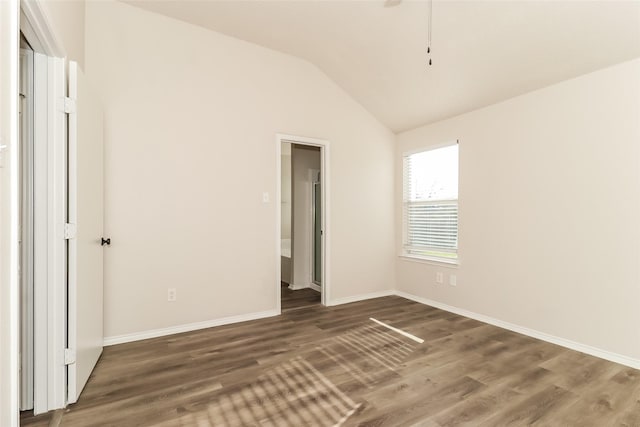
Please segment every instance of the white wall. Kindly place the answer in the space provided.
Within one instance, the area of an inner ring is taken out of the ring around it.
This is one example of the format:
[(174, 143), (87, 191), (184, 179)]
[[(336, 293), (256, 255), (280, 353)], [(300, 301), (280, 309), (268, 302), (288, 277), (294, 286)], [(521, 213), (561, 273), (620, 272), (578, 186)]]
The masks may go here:
[[(291, 244), (292, 230), (292, 157), (291, 155), (292, 143), (282, 143), (281, 152), (281, 233), (282, 244), (281, 259), (281, 281), (290, 284), (292, 281), (292, 269), (293, 265), (292, 260)], [(287, 249), (285, 252), (285, 242), (287, 242)]]
[[(459, 238), (460, 267), (455, 268), (398, 260), (397, 265), (397, 288), (402, 291), (631, 358), (640, 359), (640, 219), (640, 59), (589, 74), (470, 113), (400, 134), (396, 154), (397, 243), (401, 244), (401, 156), (405, 151), (456, 139), (460, 139)], [(436, 270), (457, 275), (457, 286), (435, 285)]]
[(311, 214), (312, 202), (312, 182), (309, 176), (309, 170), (321, 170), (321, 153), (319, 148), (299, 145), (292, 145), (292, 201), (293, 205), (292, 214), (292, 249), (293, 279), (292, 288), (297, 289), (308, 288), (311, 283), (311, 265), (312, 247), (311, 236), (313, 225)]
[(17, 2), (0, 1), (0, 63), (2, 67), (0, 74), (0, 144), (8, 147), (0, 153), (0, 425), (9, 427), (18, 426), (18, 243), (18, 115), (17, 111), (18, 63), (18, 21), (19, 11)]
[(84, 69), (85, 63), (85, 0), (37, 0), (53, 30), (55, 35), (65, 52), (68, 59), (78, 62), (79, 66)]
[[(393, 134), (310, 63), (229, 37), (116, 2), (88, 2), (86, 20), (86, 74), (101, 95), (105, 112), (106, 233), (112, 238), (112, 246), (105, 251), (105, 337), (275, 309), (277, 296), (275, 239), (276, 235), (276, 132), (326, 139), (331, 143), (331, 257), (332, 299), (394, 288)], [(166, 294), (169, 287), (177, 288), (177, 302), (168, 303)], [(262, 191), (272, 194), (271, 203), (262, 204)]]
[[(283, 154), (281, 156), (281, 239), (291, 239), (292, 201), (292, 184), (291, 143), (282, 143)], [(287, 152), (285, 154), (285, 147)]]

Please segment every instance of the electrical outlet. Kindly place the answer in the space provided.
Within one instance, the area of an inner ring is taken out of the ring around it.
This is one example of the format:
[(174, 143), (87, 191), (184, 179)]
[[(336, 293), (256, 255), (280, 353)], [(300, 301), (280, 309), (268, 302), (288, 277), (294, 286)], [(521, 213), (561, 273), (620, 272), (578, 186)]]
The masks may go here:
[(170, 301), (176, 301), (176, 295), (177, 297), (176, 289), (174, 288), (170, 288), (168, 289), (167, 300)]
[(442, 284), (443, 282), (443, 273), (441, 272), (437, 272), (436, 275), (436, 283), (438, 284)]
[(457, 286), (457, 279), (456, 275), (452, 274), (449, 277), (449, 282), (450, 286)]

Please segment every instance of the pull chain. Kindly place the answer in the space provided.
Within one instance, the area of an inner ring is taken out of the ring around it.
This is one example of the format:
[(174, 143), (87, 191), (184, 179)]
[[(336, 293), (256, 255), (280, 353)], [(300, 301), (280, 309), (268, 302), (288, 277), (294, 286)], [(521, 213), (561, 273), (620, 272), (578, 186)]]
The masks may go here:
[(433, 0), (428, 0), (428, 24), (427, 45), (427, 49), (428, 63), (430, 67), (432, 64), (431, 53), (432, 31), (432, 12)]

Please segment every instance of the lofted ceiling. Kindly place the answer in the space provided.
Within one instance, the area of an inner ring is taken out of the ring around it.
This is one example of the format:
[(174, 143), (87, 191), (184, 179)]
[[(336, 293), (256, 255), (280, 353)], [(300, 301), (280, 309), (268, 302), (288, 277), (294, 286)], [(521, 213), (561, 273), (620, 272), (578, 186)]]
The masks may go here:
[(426, 50), (428, 2), (405, 0), (395, 7), (384, 7), (384, 0), (211, 1), (175, 0), (127, 0), (126, 3), (308, 60), (317, 66), (389, 128), (398, 132), (466, 112), (576, 76), (640, 56), (640, 1), (433, 1), (432, 53), (433, 65), (427, 66)]

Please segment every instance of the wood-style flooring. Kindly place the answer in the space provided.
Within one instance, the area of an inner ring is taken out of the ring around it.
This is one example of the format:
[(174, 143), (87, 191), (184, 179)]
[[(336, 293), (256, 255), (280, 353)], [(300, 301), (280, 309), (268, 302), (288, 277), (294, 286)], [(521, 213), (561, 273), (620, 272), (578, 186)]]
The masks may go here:
[[(303, 310), (293, 310), (276, 317), (107, 347), (78, 402), (64, 411), (60, 426), (284, 426), (412, 426), (433, 427), (464, 426), (485, 427), (508, 426), (640, 426), (640, 371), (603, 360), (398, 297), (386, 297), (329, 308), (319, 305)], [(370, 316), (424, 340), (422, 344), (372, 321)], [(26, 417), (22, 425), (35, 425)]]
[(288, 288), (288, 284), (284, 282), (281, 282), (281, 309), (283, 312), (289, 310), (303, 308), (320, 304), (321, 300), (321, 294), (313, 289), (308, 288), (297, 290), (292, 290)]

